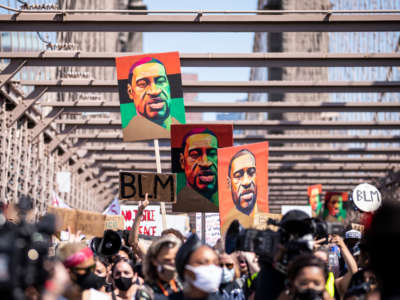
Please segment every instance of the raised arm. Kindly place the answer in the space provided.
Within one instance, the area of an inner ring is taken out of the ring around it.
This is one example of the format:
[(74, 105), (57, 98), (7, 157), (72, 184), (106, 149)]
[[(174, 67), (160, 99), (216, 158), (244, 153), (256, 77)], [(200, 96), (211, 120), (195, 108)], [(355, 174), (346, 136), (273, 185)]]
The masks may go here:
[(138, 207), (138, 210), (132, 227), (130, 233), (129, 231), (129, 236), (128, 240), (133, 250), (139, 257), (143, 259), (145, 254), (143, 249), (139, 245), (139, 229), (142, 216), (145, 209), (148, 205), (149, 203), (148, 198), (148, 194), (146, 193), (145, 197), (145, 201), (141, 202), (140, 200)]

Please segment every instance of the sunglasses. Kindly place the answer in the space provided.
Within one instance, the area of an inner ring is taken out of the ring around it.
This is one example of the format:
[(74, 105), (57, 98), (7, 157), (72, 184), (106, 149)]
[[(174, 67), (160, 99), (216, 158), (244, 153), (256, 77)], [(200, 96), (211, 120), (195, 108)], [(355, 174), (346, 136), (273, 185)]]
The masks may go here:
[(220, 266), (222, 269), (225, 265), (227, 268), (227, 269), (231, 270), (234, 266), (234, 264), (232, 263), (227, 263), (225, 264), (221, 263)]
[(82, 275), (87, 274), (91, 272), (95, 272), (94, 271), (96, 267), (96, 264), (94, 264), (90, 266), (85, 268), (75, 267), (71, 268), (72, 271), (77, 274)]

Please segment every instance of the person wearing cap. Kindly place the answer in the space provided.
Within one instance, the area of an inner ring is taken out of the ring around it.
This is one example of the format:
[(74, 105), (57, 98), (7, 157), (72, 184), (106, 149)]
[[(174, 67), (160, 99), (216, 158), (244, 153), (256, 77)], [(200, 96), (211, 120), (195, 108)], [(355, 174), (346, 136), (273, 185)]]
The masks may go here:
[(358, 242), (359, 243), (362, 237), (362, 235), (360, 231), (353, 229), (351, 230), (350, 230), (345, 233), (345, 237), (344, 241), (349, 250), (351, 251), (354, 256), (355, 245), (356, 246)]
[(79, 299), (109, 299), (108, 295), (97, 291), (95, 289), (99, 284), (99, 277), (95, 275), (94, 271), (96, 266), (94, 259), (92, 250), (84, 243), (80, 242), (76, 242), (72, 243), (66, 243), (60, 246), (57, 250), (57, 255), (67, 270), (73, 283), (74, 283), (72, 287), (66, 291), (65, 297), (70, 300)]
[(182, 242), (172, 234), (168, 234), (158, 239), (153, 241), (147, 252), (143, 262), (143, 271), (145, 278), (145, 287), (139, 290), (136, 299), (147, 299), (162, 295), (168, 297), (170, 294), (178, 292), (182, 290), (182, 284), (178, 278), (175, 265), (175, 257)]
[(214, 300), (223, 300), (222, 296), (217, 293), (222, 279), (222, 270), (219, 266), (219, 260), (215, 251), (208, 246), (202, 244), (196, 234), (192, 234), (180, 248), (176, 256), (176, 267), (179, 278), (184, 282), (184, 287), (183, 291), (171, 294), (167, 299), (172, 300), (203, 299)]

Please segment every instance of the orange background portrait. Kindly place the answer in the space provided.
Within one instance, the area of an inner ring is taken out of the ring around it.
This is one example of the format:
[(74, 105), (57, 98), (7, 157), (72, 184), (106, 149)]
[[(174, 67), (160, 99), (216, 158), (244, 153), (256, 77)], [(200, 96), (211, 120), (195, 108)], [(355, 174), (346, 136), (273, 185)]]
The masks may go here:
[(237, 152), (245, 148), (254, 154), (256, 161), (256, 175), (257, 193), (256, 204), (258, 208), (258, 212), (269, 212), (268, 203), (268, 142), (262, 142), (260, 143), (250, 144), (226, 148), (218, 149), (218, 180), (219, 202), (221, 229), (221, 233), (224, 234), (228, 226), (235, 218), (230, 218), (229, 216), (231, 211), (235, 210), (237, 216), (244, 216), (251, 219), (248, 224), (253, 224), (253, 217), (251, 213), (249, 217), (236, 209), (232, 199), (232, 194), (228, 184), (228, 170), (231, 159)]

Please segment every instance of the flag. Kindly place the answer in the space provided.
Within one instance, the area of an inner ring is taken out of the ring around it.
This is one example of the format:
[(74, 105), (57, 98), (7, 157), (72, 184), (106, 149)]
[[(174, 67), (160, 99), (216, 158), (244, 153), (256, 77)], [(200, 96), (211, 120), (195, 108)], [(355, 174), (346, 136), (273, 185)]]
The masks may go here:
[(119, 202), (117, 196), (112, 202), (106, 209), (103, 213), (103, 214), (114, 215), (120, 215), (121, 213)]
[(66, 208), (71, 208), (59, 197), (58, 197), (57, 193), (53, 191), (52, 194), (52, 200), (51, 205), (55, 207)]

